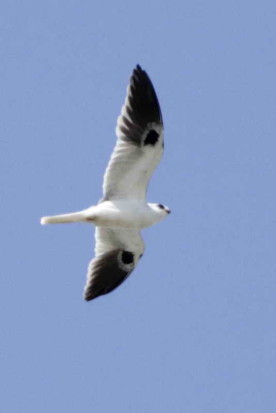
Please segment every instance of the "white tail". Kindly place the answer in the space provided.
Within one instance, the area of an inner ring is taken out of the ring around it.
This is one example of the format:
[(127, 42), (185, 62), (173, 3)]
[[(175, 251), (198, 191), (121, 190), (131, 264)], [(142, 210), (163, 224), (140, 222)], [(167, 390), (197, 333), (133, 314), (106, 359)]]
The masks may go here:
[(43, 225), (48, 224), (67, 223), (78, 222), (82, 222), (86, 220), (86, 217), (83, 211), (72, 213), (71, 213), (53, 216), (43, 217), (41, 218), (40, 223)]

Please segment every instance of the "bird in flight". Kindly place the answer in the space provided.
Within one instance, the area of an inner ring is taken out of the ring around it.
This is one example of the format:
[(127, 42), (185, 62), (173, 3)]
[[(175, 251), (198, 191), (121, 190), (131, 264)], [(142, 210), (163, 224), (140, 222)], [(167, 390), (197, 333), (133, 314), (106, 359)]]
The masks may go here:
[(149, 76), (138, 64), (132, 74), (127, 90), (127, 95), (119, 117), (118, 117), (116, 129), (117, 141), (104, 175), (103, 184), (103, 197), (98, 204), (78, 212), (41, 218), (41, 225), (47, 224), (80, 222), (91, 223), (95, 225), (95, 258), (89, 263), (86, 283), (84, 291), (84, 299), (88, 301), (112, 291), (120, 285), (130, 274), (136, 266), (144, 251), (144, 244), (139, 230), (153, 225), (164, 219), (170, 213), (170, 209), (162, 204), (146, 202), (146, 193), (149, 180), (154, 170), (160, 161), (164, 149), (162, 116), (156, 93)]

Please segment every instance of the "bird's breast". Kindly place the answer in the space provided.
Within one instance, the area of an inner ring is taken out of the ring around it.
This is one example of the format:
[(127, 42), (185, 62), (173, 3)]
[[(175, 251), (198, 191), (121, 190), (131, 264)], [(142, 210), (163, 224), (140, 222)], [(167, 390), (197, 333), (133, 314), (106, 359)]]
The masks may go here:
[(136, 228), (141, 229), (152, 225), (156, 222), (153, 219), (152, 212), (146, 203), (142, 201), (138, 200), (117, 200), (113, 201), (105, 201), (96, 206), (94, 212), (94, 217), (93, 222), (98, 226), (116, 226), (130, 228)]

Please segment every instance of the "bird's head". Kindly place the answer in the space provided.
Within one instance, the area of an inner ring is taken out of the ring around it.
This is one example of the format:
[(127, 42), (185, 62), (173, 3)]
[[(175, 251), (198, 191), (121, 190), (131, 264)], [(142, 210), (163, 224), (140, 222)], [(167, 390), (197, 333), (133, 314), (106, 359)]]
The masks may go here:
[(171, 210), (166, 206), (162, 204), (149, 204), (152, 209), (155, 213), (159, 219), (157, 220), (159, 221), (167, 217), (171, 212)]

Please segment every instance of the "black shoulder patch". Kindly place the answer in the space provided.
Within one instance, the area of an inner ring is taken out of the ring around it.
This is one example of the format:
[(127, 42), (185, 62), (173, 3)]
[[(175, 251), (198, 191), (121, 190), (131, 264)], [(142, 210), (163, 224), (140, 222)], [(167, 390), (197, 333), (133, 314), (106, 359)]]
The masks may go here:
[(128, 251), (125, 251), (125, 249), (122, 253), (122, 262), (125, 264), (130, 264), (134, 262), (134, 255), (132, 252)]
[(157, 142), (159, 138), (159, 134), (153, 129), (149, 131), (144, 141), (144, 145), (150, 145), (154, 146)]

